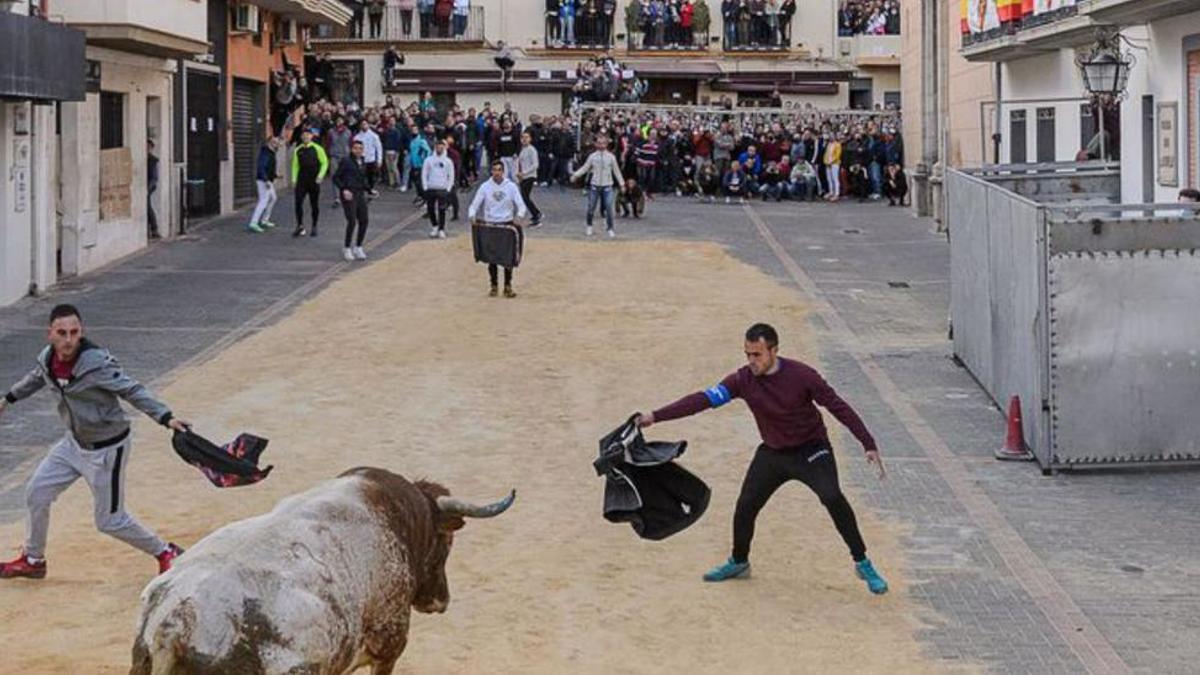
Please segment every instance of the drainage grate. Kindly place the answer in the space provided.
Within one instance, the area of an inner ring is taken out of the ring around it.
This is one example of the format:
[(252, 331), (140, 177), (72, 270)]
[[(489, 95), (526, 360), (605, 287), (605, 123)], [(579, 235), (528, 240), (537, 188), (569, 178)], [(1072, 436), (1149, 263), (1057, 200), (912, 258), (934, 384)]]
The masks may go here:
[(910, 284), (908, 282), (900, 281), (888, 281), (888, 286), (892, 288), (910, 288)]
[(848, 228), (841, 231), (846, 234), (861, 234), (861, 230), (856, 228)]

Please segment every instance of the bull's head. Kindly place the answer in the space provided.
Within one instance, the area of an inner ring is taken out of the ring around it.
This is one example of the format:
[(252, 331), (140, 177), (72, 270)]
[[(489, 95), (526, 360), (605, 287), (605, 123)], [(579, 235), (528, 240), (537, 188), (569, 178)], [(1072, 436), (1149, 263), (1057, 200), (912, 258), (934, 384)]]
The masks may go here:
[(464, 526), (466, 518), (490, 518), (506, 511), (515, 501), (515, 490), (501, 500), (490, 504), (478, 505), (451, 497), (446, 489), (440, 485), (421, 481), (417, 485), (433, 503), (437, 528), (436, 542), (426, 561), (426, 567), (419, 576), (420, 584), (413, 599), (413, 608), (424, 613), (440, 613), (445, 611), (449, 602), (449, 593), (445, 570), (445, 566), (453, 541), (454, 532)]

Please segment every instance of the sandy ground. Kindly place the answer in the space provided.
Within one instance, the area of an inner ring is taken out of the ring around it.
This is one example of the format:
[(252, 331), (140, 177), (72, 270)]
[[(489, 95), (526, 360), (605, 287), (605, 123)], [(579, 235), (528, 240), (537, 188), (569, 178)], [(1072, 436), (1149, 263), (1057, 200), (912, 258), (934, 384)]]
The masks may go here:
[[(272, 439), (266, 457), (278, 467), (265, 484), (218, 491), (171, 454), (165, 432), (139, 419), (127, 490), (131, 509), (169, 538), (187, 546), (224, 523), (266, 511), (279, 499), (355, 465), (375, 465), (441, 481), (462, 497), (484, 500), (518, 488), (515, 508), (497, 520), (472, 522), (458, 535), (448, 568), (453, 602), (445, 615), (416, 617), (401, 673), (730, 672), (911, 672), (932, 670), (914, 637), (919, 609), (907, 596), (897, 530), (860, 509), (859, 518), (872, 554), (893, 585), (890, 595), (873, 598), (853, 575), (848, 555), (819, 502), (798, 483), (781, 490), (760, 517), (752, 580), (713, 585), (701, 583), (700, 573), (727, 555), (731, 515), (740, 480), (758, 435), (743, 404), (653, 428), (650, 437), (691, 441), (684, 463), (713, 487), (713, 505), (698, 525), (662, 543), (642, 542), (627, 526), (608, 524), (600, 515), (602, 482), (590, 468), (598, 438), (636, 409), (656, 406), (711, 383), (741, 364), (741, 332), (755, 320), (769, 320), (781, 330), (784, 354), (818, 361), (799, 294), (707, 243), (531, 241), (517, 278), (518, 300), (486, 298), (486, 270), (472, 262), (467, 237), (416, 243), (341, 280), (281, 323), (238, 344), (205, 365), (182, 374), (160, 394), (205, 434), (223, 440), (244, 429)], [(5, 632), (0, 672), (105, 673), (127, 671), (139, 593), (154, 571), (153, 561), (92, 530), (87, 489), (77, 484), (56, 506), (50, 544), (50, 576), (43, 582), (11, 581), (0, 586), (0, 622)], [(857, 445), (839, 445), (840, 463), (863, 461)], [(0, 527), (0, 542), (20, 542), (22, 526)]]

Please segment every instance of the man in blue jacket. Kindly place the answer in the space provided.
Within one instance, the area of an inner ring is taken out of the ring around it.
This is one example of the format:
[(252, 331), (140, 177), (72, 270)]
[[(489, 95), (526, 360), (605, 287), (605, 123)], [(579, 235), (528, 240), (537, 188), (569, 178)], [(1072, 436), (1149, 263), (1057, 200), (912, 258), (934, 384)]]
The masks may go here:
[(424, 202), (425, 196), (421, 181), (421, 171), (425, 161), (431, 153), (431, 149), (427, 140), (414, 124), (410, 129), (412, 136), (409, 146), (409, 156), (408, 154), (410, 182), (415, 184), (417, 195), (412, 204), (419, 206)]
[(258, 202), (250, 220), (246, 227), (250, 232), (263, 233), (265, 228), (274, 228), (275, 224), (270, 221), (273, 208), (277, 198), (274, 183), (277, 177), (276, 162), (276, 153), (278, 146), (278, 140), (272, 136), (266, 140), (260, 148), (257, 160), (256, 171), (256, 179)]

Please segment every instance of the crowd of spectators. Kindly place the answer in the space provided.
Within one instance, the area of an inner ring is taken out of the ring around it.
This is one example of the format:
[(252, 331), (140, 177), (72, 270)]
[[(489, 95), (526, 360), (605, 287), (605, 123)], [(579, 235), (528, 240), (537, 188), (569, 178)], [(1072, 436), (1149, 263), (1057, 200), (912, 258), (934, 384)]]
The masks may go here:
[(630, 37), (630, 45), (652, 50), (665, 49), (688, 49), (703, 46), (712, 20), (706, 0), (630, 0), (625, 10), (625, 28)]
[(350, 38), (379, 40), (383, 39), (420, 38), (462, 39), (466, 33), (471, 5), (470, 0), (341, 0), (354, 12), (349, 27)]
[(647, 85), (645, 81), (637, 77), (636, 73), (614, 59), (610, 54), (606, 53), (594, 59), (577, 63), (575, 70), (575, 83), (572, 88), (572, 101), (576, 103), (585, 102), (610, 102), (633, 103), (639, 102), (646, 91)]
[(903, 204), (907, 191), (899, 113), (895, 111), (853, 112), (828, 112), (805, 106), (787, 111), (732, 112), (720, 110), (669, 111), (665, 109), (586, 107), (581, 114), (581, 148), (590, 148), (598, 135), (607, 136), (626, 176), (636, 176), (636, 182), (647, 195), (675, 193), (714, 201), (723, 197), (726, 202), (751, 198), (838, 201), (846, 197), (862, 200), (886, 198), (893, 204)]
[(900, 35), (900, 0), (842, 0), (838, 13), (838, 35), (844, 37), (859, 35)]

